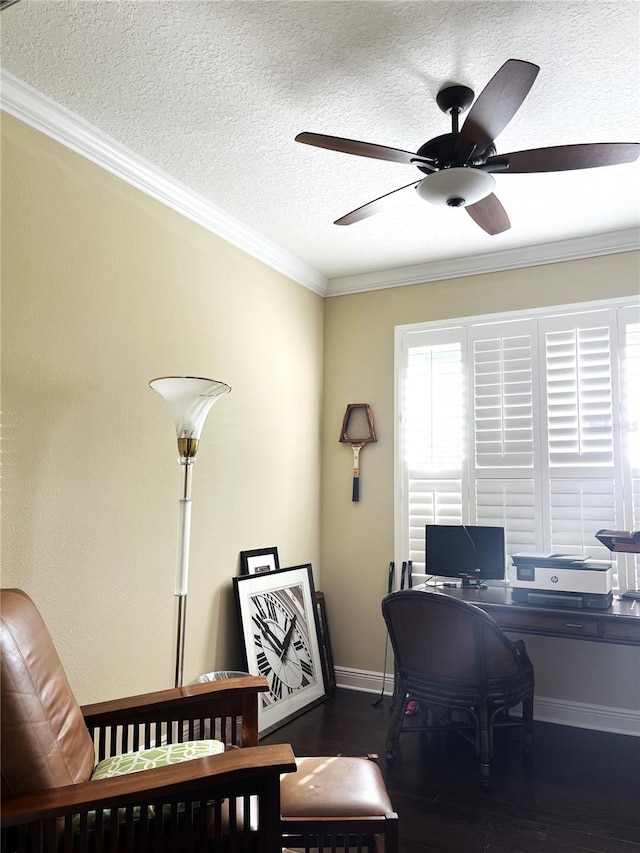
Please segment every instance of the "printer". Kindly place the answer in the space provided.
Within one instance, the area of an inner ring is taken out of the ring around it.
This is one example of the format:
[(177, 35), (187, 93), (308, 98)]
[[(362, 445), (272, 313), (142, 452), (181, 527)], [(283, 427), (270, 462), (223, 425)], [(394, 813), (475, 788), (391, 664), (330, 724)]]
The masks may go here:
[(606, 609), (611, 606), (613, 598), (612, 591), (613, 580), (611, 562), (593, 559), (588, 556), (576, 554), (558, 554), (519, 553), (511, 555), (512, 563), (508, 570), (508, 577), (512, 591), (512, 600), (516, 602), (580, 609)]

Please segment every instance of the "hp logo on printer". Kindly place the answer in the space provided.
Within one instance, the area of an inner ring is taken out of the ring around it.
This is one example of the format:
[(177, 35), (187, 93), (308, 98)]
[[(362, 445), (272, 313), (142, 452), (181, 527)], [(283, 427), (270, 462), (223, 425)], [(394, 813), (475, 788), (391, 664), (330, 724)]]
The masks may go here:
[(557, 584), (559, 581), (559, 577), (555, 575), (551, 575), (550, 579), (552, 583)]

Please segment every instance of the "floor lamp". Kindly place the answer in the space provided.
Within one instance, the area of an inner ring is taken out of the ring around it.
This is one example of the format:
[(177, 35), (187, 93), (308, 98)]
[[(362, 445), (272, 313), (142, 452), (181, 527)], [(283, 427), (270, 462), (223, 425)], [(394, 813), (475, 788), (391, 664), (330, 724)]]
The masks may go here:
[(153, 380), (148, 384), (168, 402), (175, 421), (180, 465), (182, 469), (179, 509), (175, 594), (178, 600), (175, 675), (175, 687), (181, 687), (183, 682), (184, 655), (191, 516), (191, 488), (192, 470), (202, 430), (209, 412), (215, 401), (231, 390), (230, 386), (218, 381), (199, 377), (161, 377)]

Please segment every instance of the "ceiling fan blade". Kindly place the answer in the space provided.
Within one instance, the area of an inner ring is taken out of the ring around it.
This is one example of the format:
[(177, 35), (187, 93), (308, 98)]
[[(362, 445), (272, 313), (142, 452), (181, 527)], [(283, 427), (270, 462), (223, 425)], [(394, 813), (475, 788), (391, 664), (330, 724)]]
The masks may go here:
[(399, 149), (338, 137), (314, 133), (304, 132), (295, 136), (295, 141), (313, 146), (354, 155), (412, 165), (417, 165), (429, 167), (431, 163), (417, 154)]
[(339, 225), (349, 225), (362, 220), (379, 212), (385, 204), (384, 200), (394, 194), (410, 187), (414, 187), (421, 182), (417, 181), (392, 191), (354, 210), (335, 221), (334, 224)]
[(460, 131), (456, 144), (457, 153), (471, 153), (474, 149), (480, 152), (484, 151), (496, 138), (511, 120), (523, 102), (531, 88), (540, 69), (537, 65), (522, 60), (508, 59), (492, 78), (474, 102)]
[(492, 193), (474, 204), (470, 205), (465, 208), (468, 213), (475, 222), (486, 232), (490, 235), (495, 235), (510, 229), (511, 225), (507, 213), (498, 198)]
[(485, 165), (489, 171), (507, 174), (561, 171), (607, 166), (632, 162), (640, 156), (640, 143), (586, 143), (542, 148), (509, 153), (489, 157)]

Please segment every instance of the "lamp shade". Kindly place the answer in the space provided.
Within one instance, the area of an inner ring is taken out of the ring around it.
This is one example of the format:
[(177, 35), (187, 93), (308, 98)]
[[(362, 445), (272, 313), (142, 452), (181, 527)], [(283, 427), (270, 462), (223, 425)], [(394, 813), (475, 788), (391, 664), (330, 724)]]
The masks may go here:
[[(181, 455), (194, 455), (209, 411), (215, 402), (222, 396), (230, 392), (230, 386), (220, 381), (197, 377), (163, 377), (154, 379), (149, 383), (150, 387), (162, 396), (168, 403), (175, 421), (178, 443)], [(191, 453), (182, 452), (187, 446), (194, 447)]]
[(494, 190), (495, 180), (491, 174), (479, 169), (467, 167), (453, 167), (436, 172), (426, 177), (417, 185), (416, 190), (421, 198), (433, 204), (454, 207), (464, 207), (475, 203), (486, 197)]

